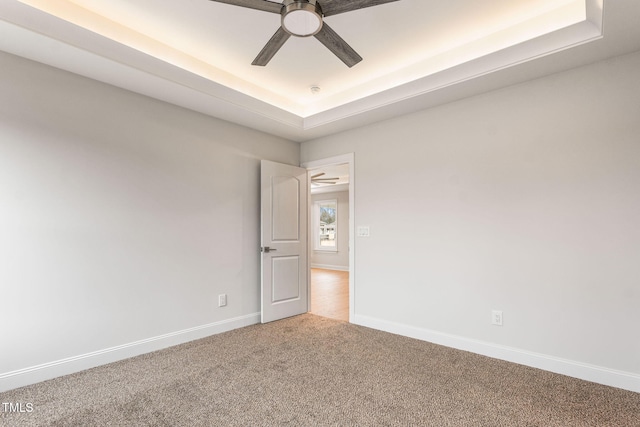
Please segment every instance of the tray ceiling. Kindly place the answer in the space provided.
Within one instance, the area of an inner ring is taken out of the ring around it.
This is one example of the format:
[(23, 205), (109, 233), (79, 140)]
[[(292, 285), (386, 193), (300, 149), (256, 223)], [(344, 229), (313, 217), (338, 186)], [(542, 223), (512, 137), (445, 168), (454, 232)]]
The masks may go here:
[[(365, 60), (349, 69), (314, 38), (291, 38), (266, 67), (254, 67), (250, 63), (279, 26), (280, 15), (204, 0), (57, 0), (4, 0), (0, 6), (0, 49), (175, 104), (293, 140), (302, 141), (461, 98), (608, 57), (640, 49), (640, 31), (635, 24), (640, 17), (639, 1), (631, 0), (452, 0), (445, 1), (403, 0), (325, 18), (328, 22)], [(319, 93), (312, 93), (311, 86), (319, 86)]]

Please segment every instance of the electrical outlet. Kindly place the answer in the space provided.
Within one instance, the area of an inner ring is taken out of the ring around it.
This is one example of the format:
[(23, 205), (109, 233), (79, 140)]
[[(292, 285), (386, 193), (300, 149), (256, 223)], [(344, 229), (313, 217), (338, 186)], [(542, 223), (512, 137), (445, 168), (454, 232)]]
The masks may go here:
[(492, 313), (492, 324), (495, 325), (499, 326), (503, 326), (503, 312), (498, 310), (493, 310)]
[(223, 307), (227, 305), (227, 295), (225, 294), (220, 294), (218, 297), (218, 303), (219, 307)]

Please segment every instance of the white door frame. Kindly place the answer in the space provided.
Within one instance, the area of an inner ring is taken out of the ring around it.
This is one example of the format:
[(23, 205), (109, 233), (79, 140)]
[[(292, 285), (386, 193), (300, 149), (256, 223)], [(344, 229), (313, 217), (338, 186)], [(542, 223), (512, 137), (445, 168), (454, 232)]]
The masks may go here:
[[(349, 232), (349, 322), (352, 322), (355, 317), (355, 265), (355, 177), (354, 152), (346, 154), (319, 160), (311, 161), (302, 163), (301, 167), (309, 170), (321, 167), (342, 164), (349, 164)], [(308, 203), (311, 204), (310, 190), (311, 186), (308, 185), (309, 191)], [(308, 230), (310, 231), (312, 222), (308, 219)], [(308, 253), (308, 264), (310, 270), (310, 253)], [(309, 208), (308, 210), (309, 214), (313, 210)], [(307, 280), (310, 281), (310, 273)], [(308, 298), (310, 298), (310, 292), (308, 292)], [(308, 287), (311, 287), (309, 282)]]

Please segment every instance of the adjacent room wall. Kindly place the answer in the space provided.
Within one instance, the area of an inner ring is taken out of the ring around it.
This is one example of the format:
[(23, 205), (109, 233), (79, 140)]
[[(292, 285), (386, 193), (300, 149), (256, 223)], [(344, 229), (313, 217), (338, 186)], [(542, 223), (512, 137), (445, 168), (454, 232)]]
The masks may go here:
[[(2, 338), (0, 356), (0, 390), (147, 350), (258, 321), (260, 308), (259, 159), (299, 165), (299, 144), (215, 119), (0, 52), (0, 273)], [(217, 295), (227, 293), (228, 307), (218, 308)]]
[[(355, 152), (356, 225), (370, 225), (371, 237), (355, 239), (355, 321), (360, 323), (497, 354), (520, 361), (530, 358), (539, 366), (546, 366), (576, 375), (640, 391), (640, 231), (640, 53), (635, 53), (303, 144), (302, 162)], [(491, 310), (503, 310), (504, 326), (491, 326)]]
[(337, 210), (337, 251), (333, 252), (321, 251), (314, 250), (315, 240), (315, 236), (310, 236), (311, 268), (322, 268), (346, 271), (350, 270), (349, 269), (349, 195), (348, 190), (339, 192), (327, 192), (316, 194), (312, 194), (311, 201), (312, 209), (315, 202), (325, 200), (337, 200), (338, 205)]

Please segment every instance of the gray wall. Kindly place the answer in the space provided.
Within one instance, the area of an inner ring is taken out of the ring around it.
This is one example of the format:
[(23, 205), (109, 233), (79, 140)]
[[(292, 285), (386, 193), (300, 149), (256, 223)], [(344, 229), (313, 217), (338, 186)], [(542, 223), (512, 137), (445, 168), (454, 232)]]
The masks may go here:
[[(355, 152), (355, 225), (370, 225), (370, 238), (355, 238), (356, 321), (402, 331), (428, 331), (423, 335), (450, 339), (470, 348), (486, 344), (540, 360), (551, 357), (560, 364), (568, 361), (577, 369), (596, 367), (592, 372), (619, 375), (640, 391), (640, 341), (637, 337), (640, 315), (640, 53), (628, 55), (303, 144), (302, 162), (317, 160), (349, 152)], [(504, 311), (504, 327), (491, 326), (491, 309)]]
[(338, 235), (337, 252), (314, 251), (314, 235), (310, 236), (310, 253), (311, 267), (318, 268), (327, 268), (339, 270), (349, 270), (349, 195), (348, 191), (342, 191), (340, 192), (330, 192), (317, 194), (313, 194), (311, 198), (312, 207), (316, 201), (336, 199), (338, 203), (338, 212), (337, 217)]
[[(208, 325), (234, 325), (234, 318), (252, 323), (260, 310), (259, 159), (299, 165), (299, 145), (9, 55), (0, 52), (0, 268), (2, 347), (0, 354), (0, 383), (4, 374), (82, 355), (101, 363), (92, 353)], [(217, 308), (217, 295), (228, 293), (228, 307)], [(3, 389), (12, 384), (5, 374)], [(138, 350), (117, 353), (122, 358)], [(217, 330), (204, 328), (201, 335)]]
[[(259, 158), (292, 164), (355, 152), (356, 224), (371, 226), (371, 237), (356, 239), (356, 321), (378, 325), (399, 325), (398, 331), (432, 331), (440, 337), (452, 337), (590, 367), (607, 375), (621, 372), (640, 391), (640, 341), (636, 339), (640, 316), (640, 120), (640, 52), (304, 144), (301, 154), (297, 144), (204, 116), (50, 68), (0, 53), (0, 272), (2, 343), (0, 354), (0, 390), (17, 377), (30, 375), (42, 363), (50, 373), (62, 373), (55, 361), (69, 361), (81, 356), (99, 363), (105, 348), (120, 358), (135, 352), (126, 346), (183, 331), (216, 332), (210, 325), (236, 325), (254, 319), (259, 308)], [(490, 326), (490, 310), (504, 310), (504, 327)], [(229, 307), (217, 309), (216, 298), (219, 293), (229, 294)]]

